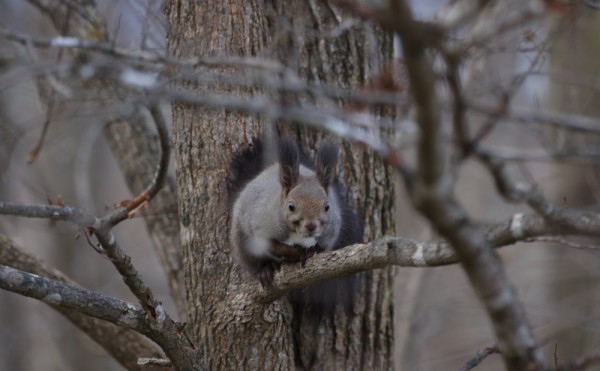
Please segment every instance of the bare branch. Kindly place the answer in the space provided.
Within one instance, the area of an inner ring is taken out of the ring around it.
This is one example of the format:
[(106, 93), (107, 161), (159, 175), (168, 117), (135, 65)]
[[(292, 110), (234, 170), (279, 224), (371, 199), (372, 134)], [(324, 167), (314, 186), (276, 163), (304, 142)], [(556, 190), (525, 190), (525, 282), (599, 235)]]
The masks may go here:
[[(177, 304), (180, 319), (184, 319), (187, 315), (181, 254), (179, 234), (179, 222), (177, 208), (177, 195), (174, 178), (169, 175), (165, 182), (164, 189), (156, 195), (146, 211), (150, 210), (151, 216), (144, 212), (145, 221), (147, 225), (155, 243), (154, 247), (158, 254), (167, 273), (171, 296)], [(139, 112), (134, 117), (130, 118), (126, 122), (121, 120), (110, 122), (105, 128), (105, 135), (124, 175), (129, 187), (134, 194), (142, 192), (147, 186), (149, 175), (146, 169), (152, 168), (159, 157), (160, 145), (156, 140), (156, 135), (150, 128)]]
[[(76, 311), (55, 305), (50, 305), (100, 345), (126, 368), (130, 370), (136, 370), (140, 369), (135, 359), (140, 355), (157, 357), (161, 355), (157, 348), (145, 337), (133, 331), (122, 328), (110, 322), (99, 320)], [(63, 274), (47, 267), (38, 259), (25, 253), (19, 249), (8, 239), (0, 234), (0, 264), (74, 285), (74, 283)]]
[(161, 303), (154, 295), (152, 291), (141, 278), (138, 272), (131, 262), (131, 259), (120, 247), (112, 233), (106, 230), (92, 230), (103, 248), (103, 253), (108, 257), (122, 277), (125, 283), (140, 302), (150, 316), (160, 322), (170, 319)]
[(440, 25), (442, 27), (448, 32), (460, 27), (474, 18), (492, 1), (488, 0), (459, 0), (457, 1), (450, 2), (438, 12), (437, 18)]
[(160, 144), (161, 152), (159, 163), (153, 180), (144, 193), (146, 193), (151, 200), (160, 191), (166, 180), (170, 157), (171, 148), (170, 147), (170, 141), (167, 123), (159, 103), (155, 103), (150, 106), (150, 112), (154, 120), (158, 134)]
[[(504, 114), (503, 121), (531, 125), (545, 125), (569, 130), (575, 132), (600, 134), (600, 120), (592, 117), (588, 117), (575, 114), (566, 114), (547, 110), (541, 111), (529, 111), (514, 109)], [(492, 117), (498, 117), (499, 111), (495, 107), (470, 101), (466, 104), (474, 111)]]
[(532, 208), (541, 215), (556, 222), (560, 219), (560, 208), (545, 198), (541, 192), (530, 185), (522, 182), (515, 182), (511, 180), (506, 171), (506, 167), (504, 163), (491, 157), (481, 151), (476, 150), (479, 158), (483, 164), (487, 166), (489, 171), (493, 175), (497, 189), (507, 200), (518, 203), (525, 202)]
[(459, 371), (467, 371), (471, 370), (476, 367), (491, 354), (496, 354), (501, 353), (497, 345), (493, 345), (493, 346), (485, 348), (481, 351), (478, 351), (476, 355), (465, 364)]
[[(257, 293), (257, 300), (270, 301), (280, 297), (292, 290), (301, 289), (322, 281), (338, 277), (351, 275), (363, 271), (384, 268), (392, 265), (406, 267), (432, 267), (461, 263), (460, 256), (450, 244), (443, 240), (424, 242), (398, 237), (384, 237), (365, 244), (358, 244), (328, 253), (318, 254), (305, 262), (303, 267), (296, 264), (285, 264), (276, 276), (271, 289)], [(500, 248), (520, 242), (528, 242), (532, 239), (556, 234), (600, 237), (600, 214), (582, 212), (578, 210), (564, 210), (561, 223), (555, 224), (536, 214), (516, 214), (508, 220), (489, 227), (485, 236), (488, 245), (494, 248)]]
[(170, 157), (170, 140), (166, 121), (160, 107), (160, 103), (155, 103), (150, 106), (150, 111), (157, 129), (160, 146), (160, 156), (154, 177), (146, 189), (139, 194), (134, 199), (121, 202), (119, 206), (123, 206), (103, 217), (102, 222), (106, 227), (111, 227), (128, 218), (133, 217), (138, 210), (144, 208), (156, 195), (164, 185), (167, 177)]
[[(135, 330), (148, 336), (159, 344), (168, 356), (181, 367), (186, 362), (198, 366), (197, 361), (191, 362), (190, 345), (180, 329), (180, 325), (172, 321), (165, 311), (161, 303), (156, 299), (148, 286), (142, 281), (129, 256), (125, 254), (109, 231), (109, 227), (75, 208), (42, 205), (30, 206), (0, 203), (0, 213), (12, 215), (47, 218), (70, 221), (94, 233), (103, 248), (102, 253), (108, 257), (115, 266), (132, 292), (142, 304), (143, 308), (60, 282), (33, 275), (7, 267), (1, 266), (0, 275), (0, 287), (15, 292), (41, 300), (45, 303), (73, 310)], [(85, 225), (87, 221), (100, 226), (96, 228)], [(144, 313), (148, 313), (155, 322), (149, 322)], [(176, 361), (171, 357), (175, 354), (179, 355)]]
[(0, 203), (0, 214), (4, 214), (31, 217), (49, 218), (53, 220), (67, 220), (95, 234), (103, 248), (103, 252), (115, 266), (132, 292), (153, 318), (163, 321), (168, 317), (160, 301), (155, 298), (149, 287), (145, 284), (132, 264), (130, 258), (119, 246), (114, 237), (110, 232), (110, 228), (120, 221), (126, 219), (131, 211), (136, 209), (144, 202), (148, 202), (159, 190), (165, 181), (169, 160), (169, 142), (166, 124), (158, 106), (151, 109), (159, 132), (161, 147), (161, 156), (155, 177), (146, 190), (139, 196), (127, 205), (112, 212), (100, 220), (91, 216), (79, 209), (70, 207), (41, 205), (30, 206), (8, 203)]
[[(26, 45), (42, 48), (71, 49), (99, 52), (112, 57), (118, 58), (131, 67), (145, 64), (146, 69), (150, 68), (170, 76), (172, 70), (178, 71), (176, 78), (195, 81), (203, 85), (228, 83), (237, 86), (253, 87), (259, 84), (269, 88), (292, 93), (325, 96), (363, 104), (385, 104), (397, 106), (407, 106), (407, 101), (394, 92), (373, 90), (361, 91), (323, 84), (316, 86), (311, 85), (276, 61), (251, 57), (207, 57), (188, 59), (178, 59), (151, 52), (121, 48), (112, 44), (71, 37), (59, 37), (46, 39), (32, 37), (28, 35), (13, 32), (0, 27), (0, 37)], [(200, 67), (232, 67), (257, 70), (265, 73), (257, 76), (250, 75), (256, 78), (248, 82), (248, 74), (239, 76), (232, 70), (226, 75), (218, 75), (212, 81), (210, 76), (202, 75), (200, 80), (193, 74), (181, 74), (182, 69)], [(106, 70), (115, 69), (120, 71), (124, 68), (110, 64), (110, 66), (94, 65), (91, 71), (88, 64), (86, 73), (101, 74), (97, 71), (107, 66)], [(154, 76), (136, 69), (147, 81), (156, 80)], [(67, 71), (64, 66), (57, 71), (64, 78)], [(72, 75), (81, 76), (82, 70), (72, 69)], [(130, 67), (128, 71), (134, 71)]]
[(145, 366), (151, 365), (160, 366), (170, 366), (171, 362), (167, 359), (157, 358), (139, 358), (138, 361), (138, 365)]
[(62, 282), (46, 278), (2, 265), (0, 265), (0, 288), (26, 296), (34, 298), (48, 304), (78, 311), (90, 316), (108, 321), (123, 327), (143, 333), (148, 333), (148, 326), (145, 312), (140, 306), (128, 303)]
[(587, 244), (582, 244), (573, 242), (568, 240), (564, 238), (549, 236), (542, 237), (538, 237), (532, 238), (525, 240), (525, 242), (538, 242), (553, 243), (563, 245), (571, 248), (585, 250), (600, 250), (600, 244), (593, 244), (595, 245)]
[(34, 38), (24, 34), (10, 31), (0, 27), (0, 37), (25, 45), (31, 45), (42, 48), (50, 48), (77, 49), (99, 52), (107, 55), (124, 59), (131, 63), (164, 64), (180, 67), (196, 67), (200, 66), (215, 67), (239, 67), (250, 68), (268, 71), (272, 73), (281, 73), (286, 71), (286, 67), (275, 61), (252, 57), (236, 57), (232, 56), (224, 57), (203, 57), (188, 59), (182, 59), (169, 56), (155, 52), (149, 52), (141, 50), (134, 50), (127, 48), (123, 48), (107, 43), (73, 37), (57, 37), (48, 39)]
[(159, 344), (177, 369), (186, 370), (201, 369), (198, 358), (193, 355), (194, 351), (182, 331), (180, 325), (172, 321), (167, 317), (149, 318), (142, 307), (58, 281), (49, 279), (5, 266), (0, 264), (0, 288), (40, 300), (45, 303), (77, 311), (90, 316), (112, 322), (117, 325), (137, 331), (147, 336)]
[[(104, 219), (101, 221), (89, 215), (80, 209), (63, 206), (41, 205), (24, 205), (9, 203), (0, 203), (0, 214), (52, 219), (69, 221), (81, 227), (95, 235), (103, 248), (102, 253), (106, 255), (115, 266), (119, 272), (123, 277), (125, 282), (147, 311), (148, 310), (154, 318), (158, 318), (161, 321), (165, 318), (166, 314), (160, 302), (155, 298), (150, 289), (142, 280), (137, 271), (132, 265), (130, 257), (120, 248), (113, 235), (109, 232), (111, 219)], [(118, 215), (122, 215), (125, 208), (121, 208)]]
[(27, 157), (27, 162), (30, 164), (34, 162), (38, 157), (40, 153), (44, 143), (47, 133), (49, 127), (52, 119), (52, 114), (54, 107), (54, 94), (52, 94), (48, 102), (48, 111), (42, 127), (42, 131), (39, 138), (37, 143), (33, 149), (30, 152)]
[(425, 49), (427, 45), (415, 35), (418, 31), (413, 26), (415, 22), (408, 6), (404, 1), (396, 0), (390, 6), (390, 10), (396, 17), (396, 22), (403, 25), (398, 31), (402, 42), (402, 47), (411, 85), (411, 91), (415, 100), (417, 113), (417, 120), (421, 129), (418, 147), (418, 178), (415, 184), (407, 184), (415, 205), (431, 222), (437, 231), (451, 243), (480, 299), (484, 304), (492, 321), (499, 345), (508, 368), (522, 370), (542, 364), (541, 353), (525, 316), (524, 310), (506, 276), (502, 263), (494, 252), (481, 227), (471, 222), (465, 210), (452, 196), (451, 177), (446, 175), (444, 147), (435, 82), (432, 65)]
[(101, 222), (99, 219), (92, 216), (85, 211), (79, 208), (53, 205), (25, 205), (6, 202), (0, 202), (0, 214), (26, 217), (31, 218), (45, 218), (53, 220), (67, 221), (83, 228), (89, 227), (96, 228), (100, 227)]
[(76, 15), (81, 23), (82, 28), (85, 25), (99, 37), (104, 38), (105, 30), (99, 19), (96, 6), (94, 2), (88, 2), (84, 0), (53, 0), (49, 1), (33, 0), (26, 0), (31, 4), (37, 8), (49, 18), (57, 30), (62, 31), (67, 30), (73, 21), (71, 18)]
[[(501, 19), (501, 22), (486, 22), (484, 26), (478, 28), (478, 32), (472, 32), (469, 37), (462, 42), (465, 51), (470, 48), (481, 46), (486, 44), (491, 39), (512, 31), (525, 24), (543, 15), (544, 11), (544, 7), (534, 7), (527, 3), (520, 11), (514, 13), (509, 17), (504, 18), (494, 17), (489, 18), (496, 20)], [(500, 12), (507, 13), (505, 8), (495, 12), (501, 14)], [(505, 7), (514, 6), (514, 2), (513, 4), (506, 4)]]

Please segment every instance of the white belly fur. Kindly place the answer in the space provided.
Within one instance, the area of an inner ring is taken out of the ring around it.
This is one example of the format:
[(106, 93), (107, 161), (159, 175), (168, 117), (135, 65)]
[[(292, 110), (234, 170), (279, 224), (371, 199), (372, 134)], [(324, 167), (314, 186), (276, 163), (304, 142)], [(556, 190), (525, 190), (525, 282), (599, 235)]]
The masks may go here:
[(288, 246), (299, 245), (305, 248), (309, 248), (314, 246), (318, 243), (317, 242), (315, 237), (304, 237), (298, 234), (292, 234), (289, 238), (282, 242)]

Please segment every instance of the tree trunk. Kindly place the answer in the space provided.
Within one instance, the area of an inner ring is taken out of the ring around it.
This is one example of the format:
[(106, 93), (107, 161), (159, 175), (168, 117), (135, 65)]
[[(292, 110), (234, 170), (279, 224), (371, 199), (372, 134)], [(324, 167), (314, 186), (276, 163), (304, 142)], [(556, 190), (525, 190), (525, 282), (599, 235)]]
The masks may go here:
[[(393, 348), (392, 304), (393, 300), (393, 269), (364, 273), (356, 290), (356, 300), (352, 311), (337, 310), (314, 327), (297, 318), (292, 332), (292, 310), (286, 298), (267, 304), (250, 301), (250, 294), (259, 287), (256, 282), (247, 282), (232, 258), (231, 248), (228, 244), (229, 216), (226, 182), (229, 162), (234, 152), (265, 129), (263, 119), (253, 116), (215, 110), (201, 110), (178, 104), (173, 107), (173, 129), (185, 278), (192, 336), (205, 360), (207, 369), (292, 369), (295, 365), (301, 369), (391, 369)], [(392, 49), (388, 39), (370, 26), (359, 24), (335, 37), (330, 33), (346, 17), (324, 2), (257, 1), (176, 1), (169, 4), (167, 12), (170, 23), (168, 51), (178, 57), (201, 57), (217, 55), (276, 58), (314, 84), (329, 83), (345, 87), (362, 87), (385, 54), (380, 51)], [(371, 155), (343, 144), (341, 154), (340, 178), (348, 189), (348, 200), (361, 211), (367, 226), (365, 235), (369, 239), (393, 232), (393, 175)], [(296, 132), (312, 149), (319, 135), (302, 128)], [(250, 98), (254, 90), (220, 86), (222, 90)], [(196, 90), (207, 89), (202, 86), (192, 86)]]

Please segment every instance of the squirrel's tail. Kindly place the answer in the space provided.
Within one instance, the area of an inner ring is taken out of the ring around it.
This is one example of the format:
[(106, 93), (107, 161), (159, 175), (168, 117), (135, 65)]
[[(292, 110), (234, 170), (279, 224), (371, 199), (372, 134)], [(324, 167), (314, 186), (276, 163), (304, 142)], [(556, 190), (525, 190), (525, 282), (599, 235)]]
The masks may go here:
[[(268, 158), (265, 153), (265, 144), (263, 140), (254, 138), (251, 144), (245, 149), (236, 153), (233, 158), (230, 164), (230, 171), (228, 179), (228, 192), (230, 199), (230, 204), (233, 205), (238, 194), (242, 191), (246, 184), (257, 176), (269, 165)], [(270, 161), (273, 163), (274, 159)]]

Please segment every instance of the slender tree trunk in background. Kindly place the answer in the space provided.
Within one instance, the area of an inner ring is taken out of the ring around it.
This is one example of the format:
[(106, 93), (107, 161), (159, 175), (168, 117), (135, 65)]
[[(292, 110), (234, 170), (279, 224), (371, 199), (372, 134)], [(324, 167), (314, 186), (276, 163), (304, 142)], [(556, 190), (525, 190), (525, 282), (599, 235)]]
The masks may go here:
[[(192, 336), (206, 361), (206, 369), (292, 369), (295, 363), (294, 338), (302, 352), (298, 358), (303, 368), (324, 369), (392, 369), (393, 338), (392, 313), (393, 274), (391, 269), (372, 272), (363, 275), (356, 293), (357, 300), (351, 313), (337, 311), (334, 317), (325, 319), (317, 329), (306, 327), (294, 334), (291, 327), (292, 317), (291, 307), (286, 299), (264, 304), (247, 301), (247, 293), (256, 288), (256, 283), (246, 284), (240, 271), (233, 261), (228, 239), (229, 222), (228, 197), (226, 189), (227, 168), (232, 154), (252, 137), (260, 135), (264, 123), (258, 117), (222, 111), (194, 109), (177, 103), (173, 108), (173, 128), (185, 277)], [(391, 44), (380, 32), (361, 24), (334, 36), (330, 33), (346, 17), (324, 2), (257, 1), (176, 1), (169, 3), (167, 10), (170, 30), (168, 34), (169, 52), (182, 58), (214, 55), (276, 57), (310, 81), (341, 84), (346, 87), (361, 87), (380, 66), (379, 58), (390, 54)], [(381, 163), (368, 154), (357, 155), (348, 145), (342, 145), (341, 181), (348, 186), (351, 204), (359, 207), (365, 217), (368, 239), (393, 232), (393, 176)], [(299, 136), (314, 148), (316, 136), (303, 129), (298, 129)], [(253, 89), (237, 89), (239, 96), (252, 97)], [(203, 86), (191, 86), (201, 92)]]

